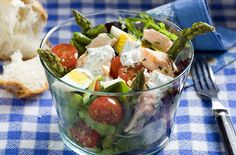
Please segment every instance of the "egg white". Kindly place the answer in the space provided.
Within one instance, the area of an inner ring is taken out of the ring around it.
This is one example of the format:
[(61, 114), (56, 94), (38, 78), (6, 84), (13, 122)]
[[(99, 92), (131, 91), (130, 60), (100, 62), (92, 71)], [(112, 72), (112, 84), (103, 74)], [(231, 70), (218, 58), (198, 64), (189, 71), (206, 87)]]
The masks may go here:
[[(94, 77), (89, 70), (80, 68), (77, 68), (73, 70), (61, 78), (63, 81), (69, 84), (79, 88), (84, 89), (88, 88), (89, 86), (92, 82), (94, 78)], [(74, 80), (70, 77), (70, 75), (72, 71), (75, 72), (75, 70), (78, 74), (81, 73), (83, 74), (88, 77), (86, 79), (83, 83), (79, 83)]]

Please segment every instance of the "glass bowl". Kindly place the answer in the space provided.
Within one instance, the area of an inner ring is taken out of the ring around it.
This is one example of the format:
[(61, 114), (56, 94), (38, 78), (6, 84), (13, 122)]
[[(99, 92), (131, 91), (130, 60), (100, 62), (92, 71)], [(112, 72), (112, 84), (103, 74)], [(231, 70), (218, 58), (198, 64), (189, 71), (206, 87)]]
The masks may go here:
[[(184, 84), (189, 73), (191, 64), (194, 56), (194, 50), (190, 41), (188, 44), (179, 55), (175, 61), (176, 66), (181, 70), (180, 74), (170, 82), (155, 88), (139, 92), (125, 93), (95, 92), (81, 89), (63, 82), (60, 78), (54, 76), (45, 63), (41, 60), (43, 66), (44, 66), (53, 100), (59, 119), (59, 131), (62, 139), (66, 145), (74, 151), (79, 154), (149, 154), (156, 152), (163, 148), (169, 139), (173, 125), (176, 112), (180, 99)], [(82, 106), (83, 102), (84, 96), (88, 96), (96, 98), (103, 96), (110, 96), (117, 99), (122, 106), (123, 116), (122, 122), (117, 125), (109, 125), (97, 122), (91, 118), (86, 107)], [(41, 42), (40, 48), (45, 48), (49, 41), (52, 46), (60, 43), (69, 43), (70, 39), (74, 31), (80, 31), (80, 29), (75, 22), (73, 18), (70, 18), (50, 30)], [(118, 20), (118, 17), (129, 17), (137, 15), (137, 13), (123, 10), (113, 10), (111, 11), (99, 11), (101, 12), (87, 14), (86, 16), (92, 23), (94, 25)], [(175, 33), (182, 29), (172, 23), (163, 19), (155, 19), (155, 20), (164, 22), (169, 30)], [(147, 111), (149, 109), (140, 103), (151, 104), (151, 111)], [(96, 141), (95, 147), (91, 144)], [(92, 145), (85, 144), (86, 142)]]

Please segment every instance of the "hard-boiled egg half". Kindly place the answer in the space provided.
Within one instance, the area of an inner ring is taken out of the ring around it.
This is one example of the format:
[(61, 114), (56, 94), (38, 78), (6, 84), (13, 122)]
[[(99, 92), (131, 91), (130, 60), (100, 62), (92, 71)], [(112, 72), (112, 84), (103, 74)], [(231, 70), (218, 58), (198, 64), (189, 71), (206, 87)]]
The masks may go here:
[(135, 39), (134, 37), (127, 33), (123, 31), (116, 27), (112, 26), (111, 29), (111, 34), (118, 39), (117, 43), (115, 45), (116, 52), (120, 55), (121, 64), (124, 66), (134, 66), (135, 63), (139, 63), (142, 61), (140, 49), (141, 49), (141, 42)]
[(92, 82), (94, 78), (90, 71), (86, 69), (81, 68), (78, 68), (74, 69), (61, 78), (63, 81), (69, 84), (79, 88), (84, 89), (88, 88), (89, 86)]
[(114, 26), (112, 26), (111, 29), (110, 33), (117, 39), (118, 39), (117, 43), (115, 45), (116, 51), (120, 56), (120, 54), (123, 50), (126, 43), (130, 41), (132, 42), (137, 40), (134, 37), (127, 33)]

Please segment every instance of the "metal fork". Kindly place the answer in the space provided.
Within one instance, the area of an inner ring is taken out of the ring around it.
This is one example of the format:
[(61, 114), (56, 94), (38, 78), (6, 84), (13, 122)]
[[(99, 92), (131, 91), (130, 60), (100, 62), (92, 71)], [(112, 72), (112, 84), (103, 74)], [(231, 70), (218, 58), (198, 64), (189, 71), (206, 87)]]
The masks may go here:
[(216, 85), (215, 81), (215, 77), (211, 68), (211, 67), (204, 58), (200, 57), (197, 57), (194, 62), (191, 70), (192, 78), (193, 76), (194, 85), (198, 95), (202, 98), (205, 99), (207, 98), (211, 100), (212, 104), (212, 111), (215, 118), (218, 129), (223, 142), (226, 153), (230, 155), (236, 155), (236, 133), (229, 115), (227, 109), (223, 106), (218, 98), (218, 93), (220, 90), (218, 86)]

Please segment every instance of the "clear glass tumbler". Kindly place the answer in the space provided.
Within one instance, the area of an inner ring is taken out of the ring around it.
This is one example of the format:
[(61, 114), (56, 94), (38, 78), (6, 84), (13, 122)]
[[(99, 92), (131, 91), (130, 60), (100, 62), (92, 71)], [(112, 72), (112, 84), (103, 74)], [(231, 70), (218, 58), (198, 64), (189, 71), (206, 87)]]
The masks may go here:
[[(46, 72), (54, 104), (56, 108), (59, 120), (59, 130), (62, 139), (67, 146), (77, 153), (82, 154), (103, 154), (107, 155), (122, 154), (150, 154), (158, 151), (164, 147), (168, 140), (173, 126), (175, 115), (180, 99), (184, 84), (189, 73), (194, 54), (193, 47), (190, 42), (179, 55), (175, 61), (176, 65), (182, 72), (170, 82), (155, 88), (146, 91), (126, 93), (94, 92), (77, 88), (64, 82), (59, 78), (55, 77), (51, 72), (45, 63), (41, 60)], [(94, 99), (103, 96), (110, 96), (116, 99), (122, 106), (123, 114), (123, 121), (117, 125), (108, 125), (97, 122), (90, 117), (87, 107), (83, 105), (84, 95)], [(74, 31), (80, 31), (80, 30), (73, 18), (67, 20), (51, 29), (46, 35), (42, 41), (40, 48), (44, 48), (47, 43), (50, 42), (51, 46), (61, 43), (68, 43)], [(137, 13), (120, 10), (112, 10), (110, 11), (99, 11), (101, 12), (87, 14), (86, 17), (95, 25), (113, 21), (117, 21), (119, 17), (129, 17), (137, 15)], [(160, 19), (155, 20), (164, 22), (169, 30), (177, 34), (180, 29), (176, 25), (166, 20)], [(151, 111), (146, 110), (150, 107), (143, 107), (139, 103), (142, 101), (151, 105)], [(97, 142), (95, 146), (93, 144), (93, 140)], [(92, 145), (85, 145), (86, 142)]]

